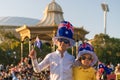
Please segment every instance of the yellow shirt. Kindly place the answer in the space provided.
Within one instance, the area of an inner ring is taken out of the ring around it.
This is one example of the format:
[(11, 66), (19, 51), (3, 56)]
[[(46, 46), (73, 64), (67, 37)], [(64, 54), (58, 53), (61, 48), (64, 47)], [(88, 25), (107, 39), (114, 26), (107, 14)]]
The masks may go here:
[(72, 80), (96, 80), (96, 70), (95, 69), (91, 67), (87, 69), (82, 68), (84, 67), (78, 66), (80, 67), (73, 67), (73, 77), (74, 79)]

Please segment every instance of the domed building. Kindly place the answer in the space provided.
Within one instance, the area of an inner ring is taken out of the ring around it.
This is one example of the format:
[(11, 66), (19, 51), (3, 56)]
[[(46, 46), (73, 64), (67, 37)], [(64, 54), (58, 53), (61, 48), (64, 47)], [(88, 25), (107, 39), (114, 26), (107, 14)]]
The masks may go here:
[(63, 12), (62, 9), (59, 4), (58, 4), (54, 1), (53, 1), (49, 4), (48, 4), (44, 11), (44, 15), (42, 19), (43, 20), (39, 20), (41, 21), (35, 26), (52, 26), (50, 27), (57, 25), (62, 21), (64, 20), (63, 16)]
[[(44, 15), (43, 17), (36, 25), (32, 26), (24, 25), (16, 29), (16, 30), (20, 35), (21, 43), (22, 41), (21, 45), (23, 45), (24, 40), (27, 38), (29, 38), (29, 50), (31, 50), (31, 45), (34, 41), (37, 36), (39, 37), (39, 39), (47, 42), (50, 43), (53, 50), (54, 52), (55, 48), (55, 45), (52, 44), (52, 37), (54, 37), (57, 31), (58, 25), (60, 22), (64, 20), (63, 13), (62, 9), (59, 4), (56, 3), (55, 0), (52, 0), (51, 3), (49, 3), (46, 7), (44, 11)], [(83, 40), (85, 39), (85, 35), (89, 33), (89, 32), (84, 29), (82, 28), (84, 27), (74, 27), (74, 38), (76, 42), (81, 41), (79, 40)], [(23, 52), (21, 51), (21, 55)], [(22, 49), (20, 49), (23, 50), (23, 46)]]

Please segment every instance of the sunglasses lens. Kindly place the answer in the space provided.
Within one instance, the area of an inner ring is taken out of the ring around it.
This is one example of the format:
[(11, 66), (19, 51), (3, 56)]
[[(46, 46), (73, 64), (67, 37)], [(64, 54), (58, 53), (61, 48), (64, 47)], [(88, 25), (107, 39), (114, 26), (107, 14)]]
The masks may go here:
[(65, 44), (69, 44), (70, 43), (69, 40), (61, 38), (59, 38), (58, 41), (60, 42), (64, 42)]
[(84, 56), (81, 56), (82, 61), (83, 60), (88, 59), (88, 60), (92, 60), (92, 57), (88, 57), (88, 58)]
[(69, 44), (70, 43), (69, 40), (64, 40), (65, 45), (66, 44)]
[(90, 60), (92, 60), (92, 57), (87, 58)]
[(87, 58), (85, 56), (81, 56), (81, 59), (84, 60)]

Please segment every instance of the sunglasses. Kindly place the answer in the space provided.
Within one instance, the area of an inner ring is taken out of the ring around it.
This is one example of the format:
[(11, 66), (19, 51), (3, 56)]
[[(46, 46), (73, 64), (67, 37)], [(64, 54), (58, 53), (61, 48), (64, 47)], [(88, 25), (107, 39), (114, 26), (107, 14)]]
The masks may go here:
[(89, 60), (92, 60), (94, 58), (90, 57), (82, 56), (79, 58), (82, 60), (87, 60), (85, 59)]
[(69, 40), (62, 38), (58, 38), (59, 43), (60, 42), (64, 42), (65, 44), (69, 44), (71, 42)]

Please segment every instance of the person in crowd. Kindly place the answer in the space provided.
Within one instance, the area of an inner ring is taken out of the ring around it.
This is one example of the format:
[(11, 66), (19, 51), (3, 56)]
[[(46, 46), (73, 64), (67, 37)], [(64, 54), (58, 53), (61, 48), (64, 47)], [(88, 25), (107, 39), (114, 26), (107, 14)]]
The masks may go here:
[(113, 66), (112, 62), (110, 62), (110, 67), (114, 72), (114, 64)]
[(67, 51), (67, 49), (72, 47), (73, 46), (75, 42), (73, 38), (73, 33), (74, 33), (73, 29), (74, 31), (72, 24), (70, 22), (66, 21), (62, 21), (59, 25), (58, 27), (57, 34), (56, 36), (52, 38), (52, 39), (54, 43), (57, 47), (56, 51), (53, 52), (48, 54), (47, 56), (46, 54), (46, 56), (39, 64), (36, 58), (36, 51), (34, 49), (30, 51), (32, 52), (29, 53), (29, 56), (31, 59), (34, 71), (36, 72), (40, 72), (46, 68), (47, 68), (49, 67), (50, 71), (50, 80), (72, 80), (72, 66), (74, 63), (74, 56), (70, 55)]
[(116, 76), (116, 80), (120, 80), (120, 64), (119, 62), (115, 68), (115, 72), (114, 72)]
[(106, 65), (103, 63), (99, 61), (98, 66), (98, 72), (99, 72), (101, 76), (100, 77), (101, 80), (107, 80), (107, 76), (111, 74), (113, 71), (113, 70), (110, 66), (110, 64), (106, 64)]
[(115, 68), (115, 71), (114, 72), (116, 76), (116, 80), (120, 80), (120, 64), (119, 62)]
[(95, 68), (93, 68), (93, 65), (96, 64), (97, 60), (98, 62), (98, 58), (95, 53), (93, 48), (89, 43), (85, 42), (83, 42), (83, 43), (79, 45), (77, 58), (76, 59), (75, 66), (73, 68), (73, 80), (100, 80), (98, 79), (97, 78), (96, 74), (97, 70), (96, 72)]
[(115, 75), (120, 74), (120, 65), (119, 62), (115, 68), (115, 69), (114, 73), (117, 74)]
[(0, 65), (0, 70), (3, 70), (4, 68), (4, 67), (1, 63)]
[(13, 72), (12, 75), (12, 80), (19, 80), (18, 77), (18, 72)]

